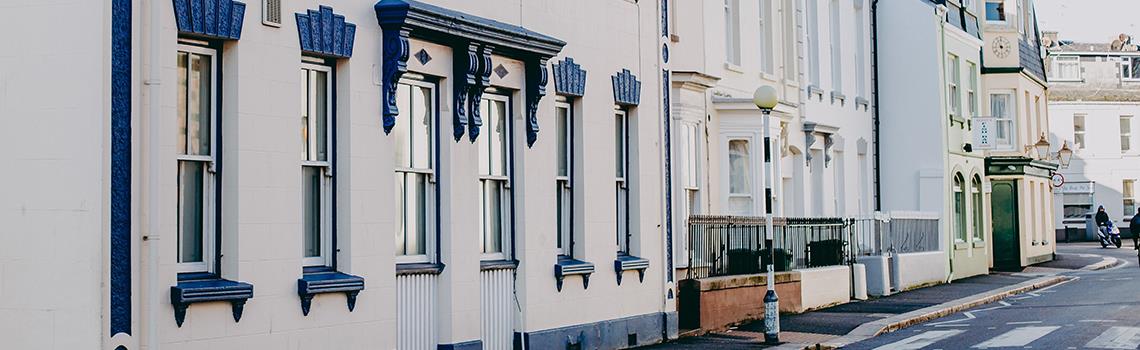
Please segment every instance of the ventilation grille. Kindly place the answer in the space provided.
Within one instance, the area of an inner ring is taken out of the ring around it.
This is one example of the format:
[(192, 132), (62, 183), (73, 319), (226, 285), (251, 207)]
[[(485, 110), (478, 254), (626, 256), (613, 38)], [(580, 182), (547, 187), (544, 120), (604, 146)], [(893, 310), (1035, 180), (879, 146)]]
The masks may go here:
[(281, 0), (262, 0), (263, 7), (262, 8), (262, 23), (265, 25), (275, 27), (280, 27), (282, 23), (281, 20)]

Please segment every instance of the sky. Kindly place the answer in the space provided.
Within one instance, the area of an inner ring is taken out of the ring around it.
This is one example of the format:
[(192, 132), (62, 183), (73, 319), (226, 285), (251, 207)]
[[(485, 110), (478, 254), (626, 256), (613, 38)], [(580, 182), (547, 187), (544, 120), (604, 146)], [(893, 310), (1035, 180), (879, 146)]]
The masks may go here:
[(1071, 40), (1079, 42), (1092, 42), (1107, 43), (1116, 38), (1119, 33), (1126, 33), (1140, 39), (1140, 0), (1036, 0), (1036, 11), (1041, 31), (1058, 31), (1061, 40)]

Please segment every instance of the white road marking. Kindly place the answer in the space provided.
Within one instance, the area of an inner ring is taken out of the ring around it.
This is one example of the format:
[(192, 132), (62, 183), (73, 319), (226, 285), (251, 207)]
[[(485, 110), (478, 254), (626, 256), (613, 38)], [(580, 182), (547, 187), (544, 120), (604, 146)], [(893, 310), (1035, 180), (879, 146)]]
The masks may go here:
[(934, 343), (964, 332), (963, 330), (939, 330), (935, 331), (929, 331), (913, 336), (907, 338), (900, 341), (878, 347), (874, 350), (916, 350), (921, 349)]
[(1061, 327), (1055, 326), (1039, 326), (1037, 327), (1020, 327), (979, 344), (973, 346), (973, 348), (984, 349), (1002, 347), (1023, 347)]
[(1077, 322), (1092, 323), (1114, 323), (1118, 321), (1112, 320), (1111, 320), (1091, 319), (1089, 320), (1080, 320)]
[(1140, 344), (1140, 328), (1136, 327), (1111, 327), (1085, 345), (1086, 348), (1117, 349), (1136, 349)]
[(1010, 325), (1016, 325), (1035, 324), (1039, 324), (1043, 322), (1044, 321), (1019, 321), (1017, 322), (1008, 322), (1005, 324)]

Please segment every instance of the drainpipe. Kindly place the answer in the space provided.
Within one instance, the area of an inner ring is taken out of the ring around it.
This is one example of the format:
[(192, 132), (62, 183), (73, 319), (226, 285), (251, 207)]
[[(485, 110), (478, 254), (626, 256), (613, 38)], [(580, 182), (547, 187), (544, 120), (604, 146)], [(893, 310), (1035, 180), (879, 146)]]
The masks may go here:
[[(940, 88), (944, 88), (948, 78), (946, 74), (947, 69), (941, 64), (945, 63), (946, 43), (944, 19), (948, 10), (945, 5), (935, 5), (935, 18), (937, 19), (940, 38), (939, 74), (942, 78), (940, 84)], [(953, 279), (954, 273), (954, 268), (953, 264), (954, 256), (954, 243), (951, 230), (946, 230), (948, 241), (947, 251), (949, 264), (948, 267), (948, 274), (945, 281), (948, 283)], [(940, 91), (941, 99), (948, 108), (950, 102), (947, 93)], [(943, 155), (944, 165), (944, 169), (950, 169), (949, 154)], [(941, 135), (943, 145), (948, 144), (948, 133), (944, 131)], [(946, 200), (943, 203), (945, 209)], [(944, 186), (944, 190), (948, 188)]]
[(160, 307), (159, 289), (157, 280), (159, 228), (157, 219), (158, 207), (158, 193), (156, 189), (159, 176), (158, 172), (159, 154), (156, 139), (161, 132), (159, 122), (160, 108), (161, 72), (159, 59), (160, 37), (158, 24), (162, 18), (158, 2), (146, 2), (149, 8), (148, 29), (149, 51), (147, 59), (148, 69), (147, 78), (144, 82), (148, 96), (148, 108), (146, 121), (148, 130), (146, 151), (147, 155), (146, 163), (147, 167), (146, 196), (147, 207), (146, 220), (146, 232), (143, 240), (147, 253), (145, 266), (146, 270), (146, 281), (143, 292), (147, 295), (145, 334), (147, 350), (158, 350), (157, 311)]
[(871, 31), (872, 82), (873, 86), (872, 93), (872, 119), (873, 123), (872, 138), (873, 150), (875, 211), (882, 211), (881, 185), (881, 171), (880, 144), (879, 140), (880, 136), (879, 101), (878, 56), (877, 41), (877, 8), (879, 0), (872, 0), (871, 5)]

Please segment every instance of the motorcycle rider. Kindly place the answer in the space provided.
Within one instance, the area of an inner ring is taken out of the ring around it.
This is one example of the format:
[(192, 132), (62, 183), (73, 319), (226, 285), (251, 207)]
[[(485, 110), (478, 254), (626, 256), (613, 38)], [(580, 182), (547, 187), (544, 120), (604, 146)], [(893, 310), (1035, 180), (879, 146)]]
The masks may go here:
[(1095, 222), (1099, 230), (1104, 233), (1107, 234), (1108, 225), (1111, 220), (1106, 211), (1103, 205), (1100, 205), (1095, 216)]

